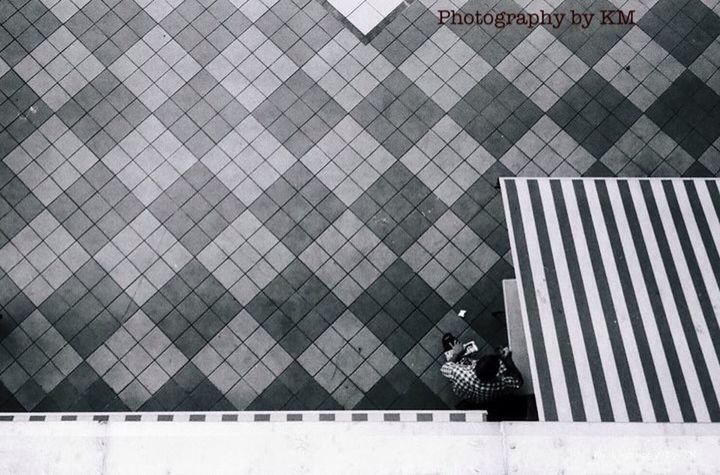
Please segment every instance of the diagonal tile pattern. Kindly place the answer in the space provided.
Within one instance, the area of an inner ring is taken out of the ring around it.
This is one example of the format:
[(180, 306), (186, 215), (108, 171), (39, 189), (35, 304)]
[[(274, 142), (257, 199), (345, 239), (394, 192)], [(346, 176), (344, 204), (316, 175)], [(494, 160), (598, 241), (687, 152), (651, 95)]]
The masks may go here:
[[(345, 0), (13, 0), (0, 6), (0, 340), (0, 410), (9, 411), (242, 410), (376, 408), (448, 408), (458, 403), (439, 371), (442, 333), (451, 332), (488, 350), (505, 342), (501, 281), (513, 275), (497, 179), (501, 176), (712, 176), (720, 173), (720, 7), (713, 1), (502, 0), (465, 2)], [(546, 28), (439, 25), (436, 10), (589, 11), (635, 7), (636, 25)]]

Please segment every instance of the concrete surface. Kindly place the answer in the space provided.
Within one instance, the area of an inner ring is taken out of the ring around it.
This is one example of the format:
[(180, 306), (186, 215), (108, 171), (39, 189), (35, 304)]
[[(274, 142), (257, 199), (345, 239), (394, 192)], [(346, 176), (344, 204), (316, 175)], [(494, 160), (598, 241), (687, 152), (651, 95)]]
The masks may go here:
[(716, 473), (720, 470), (717, 448), (720, 444), (720, 425), (509, 423), (316, 423), (204, 423), (182, 422), (164, 423), (16, 422), (0, 425), (0, 474), (42, 473), (47, 474), (104, 474), (267, 473), (484, 473), (488, 474), (519, 473)]
[(518, 292), (517, 283), (516, 279), (507, 279), (502, 282), (506, 320), (507, 320), (508, 345), (512, 352), (513, 360), (519, 370), (523, 376), (524, 382), (523, 387), (519, 390), (518, 394), (528, 395), (534, 393), (533, 378), (531, 371), (527, 345)]

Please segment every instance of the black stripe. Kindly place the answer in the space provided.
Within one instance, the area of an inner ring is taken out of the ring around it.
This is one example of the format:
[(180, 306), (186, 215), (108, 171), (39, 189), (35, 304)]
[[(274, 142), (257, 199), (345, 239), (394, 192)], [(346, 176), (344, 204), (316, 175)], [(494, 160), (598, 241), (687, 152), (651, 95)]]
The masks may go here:
[(612, 299), (608, 282), (588, 202), (584, 187), (584, 181), (577, 180), (573, 183), (577, 199), (580, 216), (584, 231), (601, 302), (608, 332), (622, 388), (629, 421), (638, 423), (642, 420), (632, 377), (618, 324), (617, 317)]
[(674, 345), (674, 341), (660, 295), (659, 289), (653, 273), (653, 270), (640, 222), (634, 205), (634, 201), (627, 182), (621, 180), (618, 184), (631, 235), (635, 244), (636, 252), (657, 327), (683, 418), (684, 422), (695, 422), (696, 418), (676, 349)]
[(720, 191), (718, 188), (720, 184), (717, 180), (712, 180), (710, 181), (705, 181), (710, 197), (712, 203), (715, 210), (715, 214), (720, 218)]
[(541, 257), (541, 262), (546, 281), (555, 327), (566, 383), (573, 421), (582, 422), (587, 420), (577, 372), (574, 362), (574, 357), (566, 320), (563, 303), (561, 297), (561, 293), (557, 279), (557, 272), (552, 254), (551, 245), (537, 180), (528, 181), (528, 187), (532, 210), (534, 217)]
[(699, 381), (706, 403), (714, 398), (714, 393), (708, 370), (705, 364), (697, 336), (684, 295), (668, 242), (662, 224), (657, 205), (655, 201), (649, 181), (642, 181), (641, 187), (650, 215), (650, 220), (654, 230), (667, 276), (685, 335), (693, 362), (697, 372)]
[(685, 181), (684, 183), (691, 207), (697, 223), (700, 234), (706, 249), (711, 267), (714, 275), (720, 278), (720, 255), (714, 239), (697, 190), (697, 186), (700, 186), (700, 183), (693, 181)]
[[(711, 235), (705, 214), (694, 187), (692, 187), (692, 193), (688, 192), (688, 200), (711, 267), (716, 280), (720, 275), (720, 258), (716, 247)], [(695, 285), (700, 301), (716, 355), (720, 358), (720, 329), (704, 279), (699, 279)], [(700, 275), (699, 261), (690, 240), (682, 219), (683, 214), (679, 207), (674, 189), (672, 189), (672, 196), (671, 209), (673, 213), (673, 219), (679, 224), (678, 229), (683, 233), (680, 238), (684, 248), (689, 248), (686, 254), (695, 258), (688, 264), (692, 265), (691, 272), (695, 271)], [(688, 187), (689, 181), (686, 185), (686, 192)], [(668, 181), (668, 185), (673, 186)], [(671, 199), (669, 195), (668, 202)]]
[(561, 240), (564, 247), (580, 323), (593, 381), (601, 421), (610, 422), (614, 420), (606, 381), (601, 365), (595, 363), (601, 361), (586, 295), (571, 226), (568, 215), (567, 206), (560, 181), (552, 179), (551, 183), (561, 236), (556, 237)]
[(598, 180), (597, 187), (601, 209), (604, 215), (606, 225), (618, 272), (620, 282), (623, 292), (638, 351), (654, 412), (657, 422), (668, 422), (669, 418), (655, 366), (653, 360), (638, 303), (636, 293), (628, 267), (613, 209), (609, 196), (606, 182)]
[(520, 206), (515, 183), (510, 180), (504, 181), (509, 212), (507, 218), (509, 227), (513, 232), (519, 269), (516, 269), (516, 276), (523, 289), (529, 328), (533, 347), (535, 364), (539, 388), (534, 389), (540, 392), (545, 421), (557, 421), (558, 418), (545, 346), (539, 319), (537, 302), (526, 243), (523, 240), (525, 234), (520, 212)]
[[(666, 195), (670, 211), (695, 291), (705, 320), (708, 327), (708, 332), (717, 357), (720, 346), (720, 332), (711, 303), (709, 299), (707, 290), (687, 228), (684, 221), (672, 182), (663, 180), (663, 188)], [(718, 402), (717, 394), (711, 384), (706, 401), (711, 421), (716, 422), (720, 421), (720, 406)]]
[[(713, 273), (716, 279), (720, 280), (720, 254), (716, 242), (713, 238), (713, 234), (710, 228), (709, 222), (701, 202), (696, 188), (702, 184), (699, 182), (689, 182), (685, 182), (686, 191), (688, 195), (691, 207), (697, 223), (701, 237), (703, 241)], [(717, 320), (713, 319), (714, 324), (717, 325)], [(716, 353), (720, 356), (716, 345)], [(702, 182), (704, 184), (710, 185), (710, 183)]]

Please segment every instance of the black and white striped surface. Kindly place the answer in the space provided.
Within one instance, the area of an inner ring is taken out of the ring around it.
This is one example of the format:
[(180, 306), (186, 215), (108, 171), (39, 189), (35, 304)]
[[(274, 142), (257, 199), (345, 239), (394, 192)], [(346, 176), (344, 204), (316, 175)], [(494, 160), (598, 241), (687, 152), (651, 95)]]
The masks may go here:
[(225, 412), (169, 412), (165, 413), (147, 412), (137, 412), (129, 413), (119, 412), (97, 413), (86, 412), (74, 413), (0, 413), (0, 422), (152, 422), (402, 422), (406, 423), (415, 422), (486, 422), (488, 413), (483, 410), (461, 411), (404, 411), (279, 411), (257, 412), (247, 411)]
[(720, 329), (718, 325), (720, 314), (720, 181), (713, 179), (511, 179), (502, 180), (502, 190), (540, 419), (548, 421), (569, 421), (720, 422)]

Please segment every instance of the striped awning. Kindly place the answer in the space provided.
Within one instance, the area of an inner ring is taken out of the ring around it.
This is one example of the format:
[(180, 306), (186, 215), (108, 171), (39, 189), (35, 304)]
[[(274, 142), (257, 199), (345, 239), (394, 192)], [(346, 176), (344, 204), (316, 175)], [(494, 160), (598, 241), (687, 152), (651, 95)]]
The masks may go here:
[(713, 179), (532, 179), (511, 178), (501, 182), (535, 391), (541, 421), (592, 421), (695, 422), (720, 421), (720, 329), (718, 325), (720, 314), (720, 181)]

